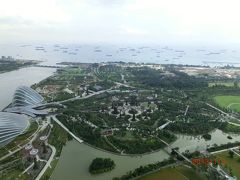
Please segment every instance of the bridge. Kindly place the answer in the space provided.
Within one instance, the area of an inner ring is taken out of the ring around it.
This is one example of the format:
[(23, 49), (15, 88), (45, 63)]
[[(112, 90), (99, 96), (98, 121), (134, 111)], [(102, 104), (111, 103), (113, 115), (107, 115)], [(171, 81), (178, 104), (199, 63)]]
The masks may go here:
[(159, 138), (158, 139), (162, 142), (169, 148), (180, 156), (185, 160), (192, 165), (196, 167), (196, 165), (189, 159), (177, 150), (175, 149), (169, 144), (165, 141)]

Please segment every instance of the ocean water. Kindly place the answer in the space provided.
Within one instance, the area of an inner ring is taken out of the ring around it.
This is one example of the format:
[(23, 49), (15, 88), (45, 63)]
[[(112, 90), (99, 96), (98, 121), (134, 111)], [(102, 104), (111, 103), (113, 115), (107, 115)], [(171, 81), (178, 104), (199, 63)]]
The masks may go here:
[(41, 64), (46, 65), (54, 65), (58, 62), (99, 62), (116, 61), (133, 62), (148, 63), (171, 64), (205, 65), (214, 66), (230, 65), (239, 66), (240, 64), (240, 48), (212, 47), (184, 46), (168, 46), (154, 45), (150, 46), (132, 45), (97, 45), (76, 44), (72, 45), (56, 44), (49, 45), (37, 44), (20, 44), (14, 45), (4, 44), (0, 44), (0, 56), (11, 56), (17, 59), (31, 59), (45, 61)]

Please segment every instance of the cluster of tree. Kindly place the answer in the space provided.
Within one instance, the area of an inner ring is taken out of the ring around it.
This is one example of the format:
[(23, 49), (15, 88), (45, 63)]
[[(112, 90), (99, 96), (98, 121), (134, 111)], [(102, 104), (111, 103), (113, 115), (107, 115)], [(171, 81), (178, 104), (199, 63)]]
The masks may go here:
[(169, 124), (169, 125), (165, 128), (171, 131), (176, 132), (187, 134), (191, 134), (196, 135), (204, 133), (207, 133), (212, 130), (216, 128), (220, 128), (223, 123), (224, 122), (214, 121), (209, 122), (205, 121), (201, 121), (197, 122), (188, 122), (190, 123), (177, 122)]
[(166, 74), (163, 72), (149, 68), (143, 67), (145, 68), (132, 68), (130, 72), (134, 75), (136, 80), (141, 83), (151, 87), (157, 87), (176, 88), (180, 89), (187, 88), (197, 88), (208, 87), (208, 85), (207, 81), (203, 78), (199, 78), (192, 76), (190, 76), (185, 73), (177, 71), (173, 69), (172, 68), (169, 72), (172, 74)]
[(165, 144), (164, 144), (156, 138), (148, 138), (145, 140), (141, 139), (143, 138), (138, 138), (131, 140), (124, 139), (120, 139), (113, 137), (109, 137), (109, 139), (114, 145), (120, 149), (121, 149), (125, 151), (125, 153), (132, 154), (141, 154), (155, 150), (165, 147)]
[(109, 158), (95, 158), (92, 162), (89, 167), (89, 172), (92, 174), (96, 174), (103, 173), (109, 171), (110, 171), (115, 168), (115, 164), (114, 161)]
[(183, 155), (190, 159), (195, 158), (200, 156), (202, 154), (198, 151), (195, 151), (191, 153), (187, 152), (184, 152)]
[(127, 180), (135, 178), (139, 176), (141, 176), (145, 174), (158, 169), (167, 165), (172, 164), (177, 162), (174, 159), (170, 158), (170, 159), (155, 163), (146, 165), (145, 166), (141, 166), (133, 171), (129, 171), (126, 175), (124, 175), (121, 177), (115, 177), (114, 180)]
[(99, 78), (107, 80), (109, 80), (109, 79), (114, 81), (117, 80), (115, 81), (119, 81), (121, 80), (121, 76), (119, 72), (120, 70), (121, 72), (121, 68), (120, 66), (112, 65), (106, 65), (104, 66), (100, 66), (98, 69), (98, 71), (94, 71), (98, 73), (96, 74)]
[(75, 122), (71, 120), (68, 119), (71, 117), (64, 115), (58, 115), (57, 118), (72, 132), (79, 137), (80, 137), (87, 142), (94, 145), (97, 145), (99, 140), (100, 140), (101, 135), (100, 133), (100, 129), (96, 129), (81, 121), (77, 121)]
[(53, 126), (48, 142), (56, 148), (56, 156), (59, 157), (61, 153), (63, 147), (70, 138), (70, 137), (66, 131), (62, 130), (62, 129), (57, 123), (53, 122)]
[(0, 59), (0, 72), (5, 72), (15, 70), (22, 67), (28, 66), (34, 64), (33, 62), (18, 63), (17, 61), (1, 61)]
[(201, 136), (206, 140), (211, 140), (211, 135), (209, 134), (205, 134)]
[(111, 88), (114, 84), (113, 82), (106, 80), (102, 80), (104, 81), (98, 81), (97, 83), (95, 82), (89, 84), (89, 90), (96, 91), (98, 90), (96, 88), (95, 87), (96, 85), (101, 87), (99, 90), (106, 89), (107, 89)]
[(158, 131), (158, 137), (163, 140), (167, 142), (168, 143), (170, 143), (176, 140), (177, 138), (174, 134), (166, 130), (160, 130), (162, 131)]
[(233, 158), (234, 154), (235, 153), (231, 150), (229, 150), (229, 153), (228, 151), (230, 158)]
[(238, 146), (240, 145), (240, 142), (236, 141), (238, 142), (224, 144), (217, 146), (219, 145), (215, 145), (214, 147), (207, 148), (208, 153), (209, 152), (212, 152), (224, 149), (226, 149)]
[(220, 127), (218, 128), (225, 132), (240, 133), (240, 127), (238, 126), (233, 125), (226, 122)]

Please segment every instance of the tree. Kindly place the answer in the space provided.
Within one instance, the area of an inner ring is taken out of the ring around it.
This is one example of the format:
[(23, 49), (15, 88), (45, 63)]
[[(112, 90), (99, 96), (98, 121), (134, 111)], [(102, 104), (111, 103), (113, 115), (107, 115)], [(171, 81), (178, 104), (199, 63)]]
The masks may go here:
[(43, 154), (46, 154), (47, 152), (47, 150), (45, 142), (44, 141), (42, 145), (43, 147)]
[(232, 168), (230, 166), (229, 168), (229, 172), (230, 176), (233, 176)]
[(238, 88), (238, 82), (236, 81), (234, 81), (234, 87), (237, 88)]
[(113, 112), (114, 114), (118, 114), (118, 110), (116, 106), (114, 106), (113, 110), (114, 108)]
[(35, 170), (39, 168), (39, 167), (36, 157), (34, 159), (34, 164), (33, 169)]
[(229, 151), (229, 155), (232, 159), (234, 155), (234, 152), (231, 150)]
[(136, 112), (133, 112), (133, 116), (132, 120), (135, 121), (136, 120), (135, 113)]
[(115, 166), (115, 165), (114, 161), (109, 158), (95, 158), (92, 162), (90, 166), (89, 167), (89, 172), (95, 174), (101, 173), (112, 170)]

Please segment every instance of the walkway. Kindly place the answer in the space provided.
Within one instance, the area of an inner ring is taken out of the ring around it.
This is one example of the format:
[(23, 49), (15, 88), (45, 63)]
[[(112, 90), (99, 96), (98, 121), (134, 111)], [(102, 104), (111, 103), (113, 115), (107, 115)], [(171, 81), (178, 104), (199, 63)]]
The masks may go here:
[(240, 157), (240, 154), (235, 151), (236, 147), (235, 149), (231, 148), (230, 150), (238, 156)]
[(187, 105), (184, 115), (185, 116), (186, 116), (189, 109), (189, 105)]
[(229, 114), (214, 106), (208, 103), (205, 104), (216, 110), (220, 112), (225, 115), (230, 116)]
[(171, 121), (170, 121), (166, 122), (166, 123), (162, 125), (155, 129), (158, 130), (156, 131), (164, 129), (165, 127), (171, 123), (173, 122)]
[(215, 154), (227, 151), (231, 149), (235, 149), (239, 148), (239, 146), (235, 146), (237, 147), (223, 149), (222, 150), (218, 150), (213, 152), (210, 152), (210, 154)]
[(52, 162), (54, 157), (56, 153), (56, 148), (55, 147), (51, 145), (46, 142), (46, 145), (50, 147), (52, 151), (51, 155), (46, 164), (39, 174), (38, 175), (35, 180), (39, 180), (44, 174), (45, 172), (48, 168), (49, 166), (51, 169), (51, 162)]
[(237, 118), (229, 114), (214, 106), (208, 103), (205, 104), (216, 110), (229, 117), (239, 121), (240, 123), (240, 119)]
[(177, 150), (171, 147), (172, 146), (163, 140), (159, 138), (158, 139), (170, 148), (185, 160), (194, 166), (197, 166), (193, 163), (192, 162), (192, 161), (185, 156)]
[(30, 164), (20, 175), (20, 176), (24, 174), (25, 173), (34, 166), (34, 163)]
[(83, 140), (82, 140), (75, 135), (64, 125), (55, 117), (57, 116), (49, 116), (52, 117), (55, 122), (57, 123), (66, 131), (76, 140), (80, 143), (83, 143)]

